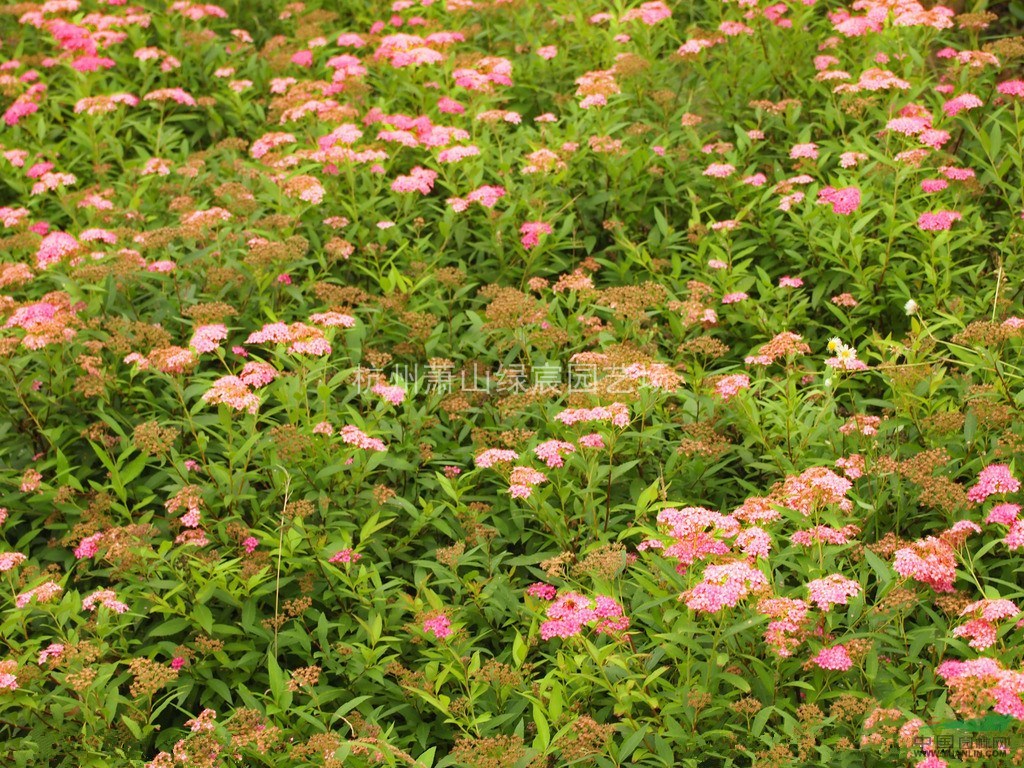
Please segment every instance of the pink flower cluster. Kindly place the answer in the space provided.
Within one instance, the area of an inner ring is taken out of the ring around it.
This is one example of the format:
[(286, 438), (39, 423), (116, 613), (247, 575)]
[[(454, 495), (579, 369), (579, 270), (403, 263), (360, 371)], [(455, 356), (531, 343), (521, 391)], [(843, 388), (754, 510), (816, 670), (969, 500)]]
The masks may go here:
[(850, 435), (848, 434), (858, 433), (865, 436), (872, 436), (876, 435), (882, 420), (880, 417), (863, 414), (856, 414), (848, 419), (839, 429), (840, 433)]
[(48, 581), (29, 590), (18, 595), (15, 599), (15, 604), (17, 608), (22, 608), (29, 604), (34, 597), (38, 603), (45, 603), (53, 601), (62, 593), (63, 589), (60, 585), (52, 581)]
[[(464, 159), (480, 155), (480, 151), (478, 147), (474, 145), (457, 145), (449, 148), (445, 149), (438, 153), (438, 162), (445, 163), (457, 163)], [(502, 194), (504, 194), (504, 190), (499, 187), (493, 189), (502, 189)]]
[(435, 639), (444, 640), (452, 634), (451, 623), (449, 618), (443, 611), (439, 611), (432, 614), (423, 620), (422, 627), (425, 633), (434, 635)]
[(656, 0), (652, 2), (644, 2), (637, 8), (632, 9), (628, 11), (621, 17), (620, 21), (623, 22), (638, 20), (647, 25), (652, 26), (664, 20), (671, 18), (672, 14), (671, 9), (663, 2)]
[(395, 386), (378, 383), (371, 388), (371, 392), (379, 396), (392, 405), (397, 406), (403, 403), (406, 396), (406, 390), (399, 386)]
[(93, 557), (99, 552), (99, 543), (105, 535), (102, 531), (83, 538), (74, 550), (74, 554), (77, 559), (84, 559)]
[(71, 326), (77, 323), (76, 311), (64, 295), (49, 294), (50, 301), (40, 301), (19, 307), (4, 323), (3, 328), (20, 328), (27, 332), (22, 340), (22, 345), (29, 349), (38, 349), (56, 343), (69, 340), (76, 335), (76, 330)]
[(703, 175), (714, 178), (727, 178), (736, 172), (736, 169), (734, 165), (723, 163), (712, 163), (704, 170)]
[(295, 143), (296, 139), (293, 134), (281, 132), (274, 132), (265, 134), (254, 141), (250, 148), (250, 156), (255, 159), (260, 159), (273, 150), (281, 146)]
[(704, 50), (724, 42), (724, 38), (710, 39), (703, 37), (695, 37), (683, 43), (676, 51), (676, 55), (680, 57), (690, 57), (695, 56)]
[(717, 379), (714, 384), (715, 393), (724, 401), (728, 401), (741, 391), (749, 388), (750, 384), (750, 377), (744, 374), (733, 374), (729, 375), (725, 375)]
[(865, 461), (863, 456), (859, 454), (852, 454), (848, 457), (841, 457), (835, 461), (835, 465), (842, 470), (845, 476), (851, 480), (856, 480), (864, 475), (865, 467)]
[(225, 325), (221, 324), (211, 324), (197, 327), (190, 340), (189, 346), (201, 354), (212, 352), (220, 347), (220, 343), (227, 338), (227, 330)]
[(607, 421), (620, 428), (625, 427), (629, 424), (630, 418), (628, 405), (616, 402), (606, 406), (599, 406), (591, 408), (566, 409), (555, 415), (555, 419), (568, 426), (583, 423), (598, 421)]
[(202, 400), (209, 404), (225, 404), (237, 411), (245, 411), (255, 416), (261, 403), (259, 396), (254, 393), (242, 378), (232, 375), (222, 377), (215, 381), (211, 388), (203, 394)]
[(161, 102), (172, 101), (180, 105), (195, 107), (197, 103), (194, 97), (180, 87), (173, 88), (157, 89), (143, 96), (143, 101), (154, 101)]
[(888, 121), (885, 128), (886, 131), (891, 131), (906, 136), (918, 136), (932, 128), (932, 120), (931, 116), (928, 112), (924, 111), (920, 113), (908, 114), (905, 108), (901, 115)]
[(480, 468), (488, 468), (498, 463), (506, 463), (518, 460), (519, 454), (512, 450), (508, 449), (487, 449), (475, 457), (475, 465)]
[(846, 544), (860, 533), (860, 528), (854, 525), (847, 525), (840, 529), (836, 529), (825, 525), (818, 525), (811, 528), (796, 532), (789, 538), (792, 542), (801, 546), (810, 547), (819, 543), (837, 545)]
[(61, 187), (70, 186), (76, 183), (77, 179), (74, 174), (59, 172), (52, 173), (47, 172), (40, 175), (39, 179), (33, 186), (30, 192), (31, 195), (40, 195), (46, 192), (55, 190)]
[(78, 251), (80, 244), (73, 236), (64, 232), (56, 231), (48, 234), (44, 237), (36, 252), (36, 263), (38, 269), (46, 269)]
[(266, 385), (275, 380), (281, 374), (271, 365), (261, 361), (252, 361), (244, 365), (239, 377), (246, 385), (254, 388), (258, 388)]
[(185, 528), (195, 529), (200, 526), (201, 506), (203, 502), (199, 486), (188, 485), (183, 487), (165, 503), (166, 510), (172, 514), (183, 508), (187, 511), (181, 516), (180, 521)]
[(547, 601), (553, 601), (557, 595), (557, 590), (554, 586), (541, 582), (536, 582), (526, 589), (526, 594), (532, 597)]
[(599, 595), (592, 599), (574, 592), (568, 592), (557, 598), (547, 607), (546, 614), (547, 620), (541, 624), (540, 631), (542, 639), (547, 640), (554, 637), (567, 638), (579, 635), (587, 625), (591, 625), (593, 630), (598, 634), (615, 635), (628, 629), (630, 623), (621, 605), (611, 597)]
[(511, 470), (509, 481), (509, 492), (512, 498), (527, 498), (532, 495), (532, 491), (533, 487), (547, 481), (546, 475), (532, 468), (523, 466), (516, 466)]
[(792, 147), (789, 154), (790, 159), (818, 159), (818, 145), (810, 141), (809, 143), (797, 144)]
[(970, 489), (967, 494), (968, 499), (979, 504), (992, 495), (1014, 493), (1020, 489), (1020, 481), (1015, 478), (1007, 465), (1001, 464), (992, 464), (985, 467), (980, 473), (977, 484)]
[(762, 528), (755, 526), (751, 526), (740, 531), (735, 538), (735, 546), (744, 554), (754, 557), (768, 557), (772, 548), (772, 540), (770, 535)]
[(861, 202), (861, 193), (859, 189), (851, 186), (837, 189), (832, 187), (827, 187), (819, 191), (817, 200), (818, 204), (830, 204), (834, 214), (847, 215), (857, 210)]
[(679, 388), (682, 382), (682, 378), (677, 372), (667, 365), (662, 363), (653, 363), (647, 364), (633, 363), (622, 369), (622, 375), (636, 381), (644, 381), (648, 386), (668, 392), (672, 392)]
[[(443, 45), (443, 42), (408, 34), (397, 34), (383, 37), (373, 56), (375, 60), (385, 59), (389, 61), (394, 68), (435, 64), (444, 61), (444, 54), (430, 46), (436, 44)], [(382, 29), (385, 23), (380, 22), (375, 26), (378, 33)]]
[(545, 462), (549, 468), (558, 468), (564, 465), (563, 455), (575, 452), (576, 449), (573, 443), (553, 439), (544, 442), (534, 447), (534, 452), (537, 457)]
[(65, 648), (64, 644), (58, 643), (52, 643), (40, 652), (37, 663), (41, 666), (48, 663), (52, 665), (56, 663), (64, 652)]
[(862, 589), (860, 584), (839, 574), (834, 574), (808, 582), (807, 587), (810, 598), (817, 608), (826, 612), (834, 605), (846, 605), (848, 597), (853, 597), (861, 593)]
[(731, 516), (740, 521), (749, 523), (756, 522), (771, 522), (779, 519), (782, 515), (776, 507), (779, 505), (777, 499), (771, 496), (764, 497), (752, 497), (748, 498), (732, 512)]
[(918, 227), (923, 231), (940, 231), (949, 230), (954, 222), (962, 219), (962, 215), (958, 212), (944, 210), (932, 213), (927, 212), (921, 214), (918, 218)]
[[(332, 347), (325, 337), (323, 331), (319, 328), (299, 322), (288, 324), (278, 322), (265, 325), (258, 331), (251, 333), (246, 340), (246, 344), (261, 344), (265, 343), (288, 344), (287, 351), (296, 354), (301, 354), (315, 356), (325, 356), (331, 353)], [(337, 325), (345, 325), (344, 321), (338, 319)], [(341, 318), (348, 317), (342, 314)]]
[(1009, 80), (998, 83), (997, 90), (1001, 95), (1024, 98), (1024, 80)]
[(520, 228), (521, 243), (524, 248), (531, 249), (537, 246), (539, 242), (539, 236), (542, 234), (550, 234), (553, 232), (551, 225), (541, 221), (532, 221), (524, 223)]
[(781, 657), (790, 657), (801, 642), (806, 630), (805, 624), (810, 608), (805, 601), (798, 599), (774, 597), (760, 599), (757, 605), (757, 611), (771, 619), (764, 633), (764, 639), (767, 645)]
[(657, 517), (658, 530), (672, 542), (666, 544), (655, 539), (641, 543), (641, 549), (663, 548), (663, 556), (677, 560), (677, 572), (684, 573), (693, 563), (712, 556), (728, 554), (731, 545), (724, 539), (732, 539), (740, 533), (740, 525), (733, 517), (701, 507), (686, 507), (681, 509), (667, 508), (660, 510)]
[(14, 691), (18, 689), (17, 672), (17, 661), (12, 659), (0, 661), (0, 690)]
[(40, 486), (42, 479), (42, 474), (33, 468), (30, 468), (25, 470), (22, 476), (19, 488), (22, 493), (30, 493), (36, 491)]
[(327, 312), (310, 314), (309, 320), (311, 324), (327, 327), (340, 327), (351, 328), (355, 326), (356, 320), (352, 316), (332, 311)]
[(825, 365), (836, 370), (855, 371), (867, 370), (867, 364), (857, 358), (857, 352), (855, 348), (844, 344), (840, 344), (834, 356), (825, 360)]
[(340, 431), (341, 439), (347, 444), (354, 445), (362, 449), (382, 452), (387, 450), (385, 443), (378, 438), (371, 438), (358, 428), (352, 425), (345, 425)]
[(124, 613), (128, 610), (128, 606), (124, 603), (116, 599), (116, 594), (113, 590), (105, 589), (95, 592), (83, 599), (82, 606), (84, 610), (95, 610), (97, 605), (101, 605), (119, 614)]
[(510, 61), (502, 57), (483, 57), (476, 62), (472, 68), (458, 68), (452, 71), (452, 76), (456, 85), (468, 90), (486, 92), (492, 91), (494, 85), (512, 86), (513, 82), (511, 78), (512, 66)]
[(956, 576), (956, 561), (954, 549), (947, 543), (936, 537), (929, 536), (923, 539), (913, 542), (910, 546), (899, 549), (895, 554), (894, 569), (902, 576), (913, 579), (929, 585), (937, 592), (954, 592), (953, 583)]
[(825, 670), (841, 671), (845, 671), (851, 668), (853, 664), (852, 660), (845, 646), (841, 645), (824, 648), (812, 659), (812, 663)]
[(392, 191), (400, 193), (418, 192), (423, 195), (429, 194), (432, 190), (436, 179), (439, 174), (435, 171), (417, 167), (413, 168), (409, 175), (398, 176), (394, 181), (391, 186)]
[(944, 542), (954, 548), (960, 547), (971, 535), (982, 532), (980, 526), (976, 523), (970, 520), (961, 520), (956, 522), (949, 528), (939, 534), (939, 538)]
[(981, 107), (984, 103), (976, 94), (964, 93), (945, 102), (943, 106), (943, 111), (947, 116), (952, 117), (963, 111)]
[(0, 554), (0, 573), (6, 572), (11, 570), (26, 560), (27, 556), (22, 553), (16, 552), (5, 552)]
[(341, 563), (344, 564), (349, 564), (354, 563), (361, 559), (362, 555), (350, 548), (346, 548), (339, 551), (330, 557), (328, 562), (335, 564)]
[[(744, 361), (746, 365), (770, 365), (777, 360), (792, 355), (810, 353), (810, 348), (799, 334), (787, 331), (783, 331), (761, 346), (755, 355), (747, 356)], [(792, 281), (800, 279), (785, 277), (780, 280), (780, 286), (784, 286), (783, 280)], [(797, 287), (802, 284), (802, 280), (798, 283), (788, 282), (784, 285)]]
[(986, 519), (986, 524), (999, 524), (1008, 526), (1009, 530), (1003, 540), (1004, 544), (1012, 551), (1024, 548), (1024, 520), (1019, 517), (1021, 506), (1016, 504), (1003, 503), (995, 506), (991, 509)]
[(1001, 503), (992, 507), (987, 516), (985, 522), (988, 524), (994, 524), (1013, 525), (1018, 519), (1021, 509), (1021, 505), (1010, 503)]
[(963, 608), (960, 613), (960, 617), (971, 617), (966, 623), (955, 628), (952, 634), (956, 637), (970, 637), (969, 645), (975, 649), (983, 651), (996, 642), (998, 631), (996, 623), (1002, 619), (1013, 618), (1020, 614), (1020, 610), (1012, 601), (1004, 599), (986, 599), (971, 603)]
[(944, 680), (951, 693), (950, 704), (955, 708), (960, 704), (965, 704), (970, 711), (976, 710), (978, 703), (992, 706), (995, 712), (1024, 721), (1024, 702), (1021, 697), (1024, 692), (1024, 672), (1004, 669), (996, 659), (982, 657), (966, 661), (945, 661), (936, 668), (936, 674)]
[(486, 208), (493, 208), (501, 198), (505, 196), (506, 192), (505, 187), (485, 185), (474, 190), (467, 195), (466, 198), (449, 198), (447, 201), (448, 205), (456, 212), (463, 212), (469, 208), (472, 203), (477, 203)]
[(787, 476), (777, 494), (778, 504), (800, 512), (806, 517), (816, 510), (829, 505), (834, 505), (844, 512), (851, 512), (854, 503), (845, 496), (853, 486), (849, 479), (842, 477), (826, 467), (811, 467), (797, 476)]
[(710, 565), (705, 569), (702, 581), (679, 596), (691, 610), (707, 613), (715, 613), (726, 607), (734, 607), (749, 594), (767, 589), (768, 581), (763, 573), (742, 559), (733, 562), (717, 565)]
[(4, 206), (0, 208), (0, 221), (6, 229), (16, 226), (24, 219), (30, 215), (28, 209), (22, 207), (14, 208)]

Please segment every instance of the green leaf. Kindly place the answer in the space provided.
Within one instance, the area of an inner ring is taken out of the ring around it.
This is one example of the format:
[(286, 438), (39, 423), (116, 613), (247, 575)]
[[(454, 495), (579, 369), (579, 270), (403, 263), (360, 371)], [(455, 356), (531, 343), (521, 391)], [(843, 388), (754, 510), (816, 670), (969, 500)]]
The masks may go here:
[(126, 714), (122, 714), (119, 719), (131, 733), (136, 740), (143, 741), (143, 733), (140, 725)]
[(656, 480), (647, 487), (639, 496), (636, 503), (636, 518), (639, 520), (646, 516), (651, 504), (658, 498), (661, 486), (660, 480)]
[(658, 229), (664, 237), (668, 237), (670, 231), (668, 223), (664, 215), (660, 209), (654, 207), (653, 212)]
[(766, 706), (756, 714), (751, 723), (751, 734), (758, 737), (763, 731), (768, 720), (775, 710), (775, 706)]
[(977, 432), (978, 426), (978, 418), (976, 413), (971, 409), (966, 415), (964, 420), (963, 433), (965, 442), (968, 443), (972, 442)]
[(723, 671), (718, 673), (718, 676), (725, 680), (741, 691), (749, 693), (751, 689), (750, 684), (743, 678), (738, 675)]
[(204, 681), (204, 684), (210, 688), (215, 693), (228, 705), (232, 704), (234, 700), (231, 690), (226, 682), (216, 677), (212, 677)]
[(149, 637), (163, 637), (178, 634), (192, 627), (192, 623), (189, 619), (182, 617), (178, 617), (162, 622), (147, 633)]
[(650, 729), (646, 726), (642, 726), (621, 743), (617, 751), (617, 759), (620, 764), (628, 764), (637, 748), (643, 741)]
[(889, 563), (883, 560), (869, 548), (865, 548), (863, 551), (865, 558), (876, 575), (883, 587), (888, 585), (893, 579), (893, 572)]
[(512, 656), (514, 664), (517, 669), (521, 668), (528, 654), (528, 647), (524, 641), (520, 633), (516, 631), (512, 647)]
[(276, 659), (272, 656), (267, 656), (267, 668), (269, 680), (269, 686), (272, 696), (275, 701), (279, 701), (285, 692), (285, 686), (286, 684), (284, 674)]
[(533, 718), (537, 734), (532, 744), (533, 748), (544, 754), (547, 750), (550, 743), (550, 727), (542, 709), (539, 704), (534, 703), (533, 708)]
[(120, 480), (123, 485), (126, 486), (135, 480), (146, 466), (149, 457), (144, 452), (138, 456), (126, 467), (120, 472)]

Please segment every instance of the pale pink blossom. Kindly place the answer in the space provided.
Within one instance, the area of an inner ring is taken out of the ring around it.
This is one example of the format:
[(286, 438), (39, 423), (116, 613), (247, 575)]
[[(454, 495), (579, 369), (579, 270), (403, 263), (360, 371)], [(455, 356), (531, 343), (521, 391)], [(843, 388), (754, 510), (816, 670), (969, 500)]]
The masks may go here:
[(829, 648), (824, 648), (810, 661), (822, 669), (837, 671), (846, 671), (852, 667), (853, 662), (845, 646), (840, 645)]
[(125, 613), (128, 609), (128, 605), (116, 599), (116, 594), (113, 590), (103, 589), (95, 592), (83, 599), (82, 606), (84, 610), (95, 610), (97, 605), (101, 605), (116, 613)]
[(859, 583), (838, 574), (834, 574), (808, 582), (807, 587), (811, 601), (821, 610), (827, 611), (834, 605), (846, 605), (848, 597), (853, 597), (861, 593), (862, 589)]
[(447, 615), (443, 612), (437, 612), (424, 619), (422, 626), (425, 633), (432, 634), (437, 640), (445, 639), (452, 634), (451, 623)]
[(968, 491), (967, 498), (975, 503), (979, 503), (993, 495), (1015, 493), (1020, 489), (1020, 481), (1015, 478), (1007, 464), (992, 464), (985, 467), (980, 473), (977, 484)]

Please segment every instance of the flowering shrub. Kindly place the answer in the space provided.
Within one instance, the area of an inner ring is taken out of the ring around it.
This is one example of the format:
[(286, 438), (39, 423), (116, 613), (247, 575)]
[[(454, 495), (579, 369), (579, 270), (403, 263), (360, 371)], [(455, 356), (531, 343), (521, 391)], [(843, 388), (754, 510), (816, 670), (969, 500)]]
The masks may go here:
[(1024, 707), (1023, 516), (1024, 45), (1021, 2), (926, 5), (917, 0), (680, 2), (401, 0), (384, 3), (49, 0), (0, 7), (0, 763), (3, 767), (446, 766), (920, 766), (977, 764), (941, 730), (954, 719), (998, 718), (983, 759), (1018, 764)]

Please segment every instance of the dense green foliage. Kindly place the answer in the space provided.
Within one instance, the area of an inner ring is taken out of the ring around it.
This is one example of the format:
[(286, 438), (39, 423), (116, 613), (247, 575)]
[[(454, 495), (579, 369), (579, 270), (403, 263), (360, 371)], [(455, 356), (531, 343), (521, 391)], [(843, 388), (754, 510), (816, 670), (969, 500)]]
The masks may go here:
[(927, 9), (912, 0), (613, 3), (594, 0), (203, 4), (57, 0), (0, 7), (0, 767), (371, 766), (530, 768), (574, 766), (864, 766), (978, 764), (947, 729), (981, 717), (1003, 749), (982, 755), (985, 766), (1018, 761), (1024, 686), (1020, 629), (1024, 535), (1016, 461), (1024, 452), (1021, 277), (1024, 224), (1024, 43), (1020, 3)]

